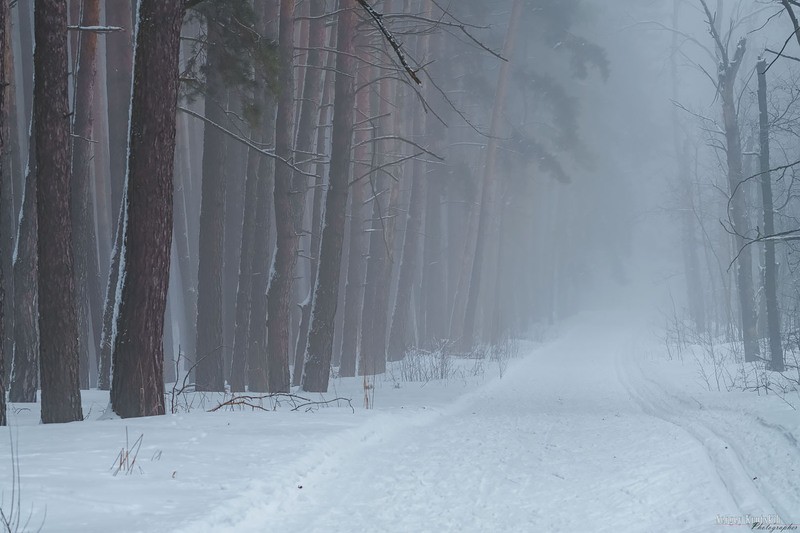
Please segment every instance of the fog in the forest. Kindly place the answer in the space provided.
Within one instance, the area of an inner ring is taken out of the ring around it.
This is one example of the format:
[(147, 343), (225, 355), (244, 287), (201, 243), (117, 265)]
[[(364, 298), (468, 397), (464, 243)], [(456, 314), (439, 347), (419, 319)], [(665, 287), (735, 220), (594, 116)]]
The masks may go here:
[(0, 0), (0, 424), (11, 430), (0, 438), (0, 531), (206, 531), (238, 533), (272, 531), (613, 531), (716, 532), (723, 526), (786, 531), (800, 528), (797, 450), (800, 437), (800, 204), (796, 180), (800, 154), (800, 2), (787, 0)]

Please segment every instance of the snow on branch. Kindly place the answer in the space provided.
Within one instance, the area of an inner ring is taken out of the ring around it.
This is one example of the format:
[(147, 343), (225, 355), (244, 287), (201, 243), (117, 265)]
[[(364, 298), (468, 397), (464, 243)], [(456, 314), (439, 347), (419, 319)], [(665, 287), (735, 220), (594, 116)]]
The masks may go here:
[(416, 71), (410, 66), (402, 50), (402, 46), (396, 38), (383, 22), (383, 15), (379, 13), (365, 0), (356, 0), (365, 10), (375, 23), (378, 29), (382, 34), (395, 52), (401, 64), (405, 70), (417, 85), (421, 85), (422, 81), (418, 76)]
[(71, 31), (78, 31), (98, 33), (104, 34), (105, 33), (111, 33), (115, 32), (124, 31), (124, 28), (116, 26), (87, 26), (71, 25), (66, 28)]

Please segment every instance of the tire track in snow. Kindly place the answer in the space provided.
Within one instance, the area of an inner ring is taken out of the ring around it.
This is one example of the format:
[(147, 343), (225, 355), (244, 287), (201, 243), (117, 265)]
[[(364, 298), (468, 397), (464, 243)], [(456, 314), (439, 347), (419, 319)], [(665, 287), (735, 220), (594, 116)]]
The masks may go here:
[[(759, 490), (745, 466), (737, 449), (729, 442), (711, 428), (695, 418), (689, 420), (689, 413), (667, 408), (674, 398), (659, 385), (647, 378), (638, 363), (633, 358), (633, 351), (629, 350), (625, 365), (621, 360), (622, 356), (615, 358), (616, 376), (632, 398), (646, 414), (665, 421), (679, 428), (688, 434), (703, 448), (719, 479), (733, 500), (742, 515), (761, 516), (778, 514), (782, 516), (787, 516), (786, 512), (776, 512), (776, 506)], [(636, 369), (638, 380), (628, 372), (630, 368)], [(651, 382), (656, 388), (646, 385)]]
[[(797, 502), (784, 502), (787, 496), (800, 494), (800, 484), (791, 476), (780, 480), (785, 486), (779, 488), (767, 483), (764, 473), (776, 470), (780, 466), (774, 456), (762, 454), (762, 449), (755, 446), (743, 446), (730, 431), (719, 430), (728, 426), (730, 421), (725, 421), (717, 409), (708, 409), (700, 402), (694, 398), (692, 403), (670, 391), (648, 376), (638, 363), (634, 363), (638, 373), (644, 381), (674, 402), (687, 406), (682, 412), (683, 417), (692, 416), (696, 422), (726, 444), (736, 457), (755, 489), (763, 496), (784, 522), (789, 523), (797, 520)], [(744, 416), (778, 438), (779, 441), (788, 443), (797, 453), (798, 443), (794, 435), (781, 426), (768, 422), (761, 417), (745, 410), (731, 408), (731, 413), (736, 415), (738, 421)], [(696, 407), (700, 410), (700, 414), (693, 414), (691, 410)]]

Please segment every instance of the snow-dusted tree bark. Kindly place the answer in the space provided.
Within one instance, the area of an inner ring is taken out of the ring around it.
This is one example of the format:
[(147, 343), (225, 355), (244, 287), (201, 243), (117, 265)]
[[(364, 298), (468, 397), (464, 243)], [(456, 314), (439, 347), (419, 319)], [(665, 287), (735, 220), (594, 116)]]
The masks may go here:
[(31, 137), (29, 144), (28, 164), (15, 248), (13, 269), (14, 285), (14, 332), (13, 365), (9, 390), (9, 401), (19, 403), (35, 403), (39, 377), (38, 363), (39, 358), (38, 291), (38, 265), (37, 244), (38, 220), (36, 194), (36, 177), (35, 138)]
[[(299, 238), (297, 219), (305, 194), (305, 185), (299, 180), (294, 184), (292, 167), (284, 163), (276, 161), (274, 189), (274, 206), (277, 242), (267, 295), (268, 303), (268, 313), (267, 317), (268, 333), (267, 371), (269, 392), (288, 392), (290, 385), (289, 371), (291, 290), (296, 263)], [(279, 22), (279, 44), (280, 86), (278, 94), (275, 141), (275, 154), (286, 161), (293, 160), (294, 116), (294, 78), (293, 67), (294, 39), (294, 0), (281, 0)], [(303, 190), (295, 190), (296, 183)]]
[(2, 288), (5, 295), (2, 307), (4, 318), (4, 335), (0, 340), (3, 344), (5, 359), (4, 377), (7, 391), (12, 365), (14, 320), (13, 289), (13, 255), (17, 224), (17, 217), (21, 204), (21, 190), (16, 190), (17, 183), (23, 183), (18, 176), (24, 176), (20, 163), (18, 135), (19, 129), (15, 87), (17, 82), (14, 64), (14, 42), (12, 31), (10, 6), (9, 5), (4, 27), (0, 27), (0, 31), (5, 32), (3, 55), (4, 100), (5, 118), (2, 123), (6, 128), (6, 136), (3, 150), (0, 154), (0, 171), (4, 176), (0, 188), (0, 265), (4, 273)]
[(65, 0), (36, 0), (34, 17), (35, 25), (33, 128), (35, 139), (38, 229), (37, 249), (39, 260), (38, 282), (39, 298), (40, 360), (42, 423), (70, 422), (82, 419), (78, 371), (79, 364), (78, 341), (70, 216), (69, 123), (67, 45), (67, 6)]
[(163, 331), (167, 294), (173, 221), (173, 174), (178, 86), (178, 68), (183, 0), (140, 0), (139, 4), (130, 128), (122, 245), (122, 258), (118, 291), (120, 295), (115, 327), (111, 403), (114, 412), (123, 418), (164, 414), (163, 355)]
[[(91, 164), (94, 157), (92, 143), (94, 118), (93, 114), (96, 73), (97, 32), (79, 30), (77, 37), (77, 59), (78, 65), (73, 114), (71, 176), (71, 216), (75, 269), (75, 283), (79, 340), (81, 389), (88, 389), (91, 383), (89, 358), (90, 352), (90, 342), (95, 353), (99, 353), (100, 321), (99, 311), (101, 307), (99, 268), (96, 250), (96, 237), (91, 185)], [(83, 0), (80, 24), (85, 27), (99, 26), (100, 22), (100, 0)]]
[(350, 172), (353, 120), (355, 59), (353, 42), (356, 22), (355, 0), (340, 0), (337, 33), (337, 43), (336, 74), (332, 139), (332, 154), (330, 168), (330, 181), (326, 199), (325, 219), (321, 245), (320, 262), (312, 307), (312, 317), (301, 388), (310, 392), (327, 392), (333, 348), (334, 325), (339, 289), (339, 277), (340, 273)]
[(119, 279), (124, 222), (124, 210), (120, 209), (116, 220), (114, 241), (104, 304), (100, 348), (98, 359), (98, 389), (103, 390), (111, 390), (111, 368), (113, 345), (114, 311), (116, 306), (117, 288)]
[[(222, 316), (222, 292), (225, 197), (224, 134), (216, 127), (207, 123), (204, 128), (202, 167), (202, 195), (200, 217), (197, 317), (196, 326), (196, 354), (190, 354), (190, 358), (196, 362), (196, 390), (201, 391), (224, 391), (223, 351), (224, 347)], [(218, 20), (218, 9), (211, 4), (207, 8), (206, 17), (207, 21), (205, 115), (208, 120), (216, 124), (225, 124), (225, 92), (221, 72), (224, 57), (223, 50), (222, 20)]]
[(502, 56), (509, 59), (500, 66), (485, 161), (477, 229), (475, 250), (472, 260), (471, 276), (466, 304), (464, 324), (461, 339), (463, 348), (470, 348), (474, 340), (476, 316), (478, 309), (482, 275), (485, 261), (484, 252), (488, 241), (491, 237), (489, 229), (496, 214), (495, 207), (495, 200), (497, 185), (496, 164), (499, 136), (505, 110), (511, 71), (511, 58), (513, 53), (523, 6), (523, 0), (514, 0)]
[[(2, 197), (6, 192), (3, 186), (8, 178), (6, 161), (7, 155), (7, 141), (10, 132), (8, 128), (8, 113), (7, 108), (9, 101), (6, 96), (6, 89), (8, 82), (6, 76), (7, 71), (6, 62), (10, 58), (6, 52), (10, 38), (9, 4), (7, 0), (0, 0), (0, 205), (2, 205)], [(6, 426), (6, 373), (5, 369), (7, 356), (4, 343), (5, 335), (5, 280), (6, 272), (4, 268), (5, 264), (4, 259), (0, 264), (0, 426)], [(10, 252), (6, 248), (2, 233), (0, 236), (0, 242), (2, 246), (0, 250), (0, 256), (4, 258)], [(7, 229), (0, 227), (0, 231)]]
[[(303, 88), (303, 96), (298, 124), (295, 151), (304, 160), (311, 152), (324, 153), (325, 141), (325, 122), (330, 114), (322, 112), (321, 107), (322, 103), (330, 99), (333, 84), (326, 81), (323, 90), (323, 51), (326, 39), (325, 18), (325, 2), (312, 2), (309, 11), (310, 21), (308, 35), (308, 53)], [(300, 321), (295, 349), (295, 356), (292, 380), (292, 385), (299, 385), (302, 376), (303, 358), (305, 354), (311, 311), (311, 300), (313, 293), (313, 282), (316, 278), (319, 261), (319, 250), (321, 235), (322, 201), (324, 194), (322, 177), (326, 166), (320, 162), (316, 166), (317, 177), (314, 184), (312, 214), (311, 218), (309, 260), (309, 292), (302, 304)], [(327, 64), (332, 67), (333, 54), (328, 54)], [(326, 79), (332, 79), (332, 75), (326, 75)], [(310, 169), (311, 165), (307, 164), (302, 166)]]
[[(766, 79), (767, 63), (765, 59), (759, 59), (757, 66), (760, 136), (760, 177), (764, 226), (764, 235), (771, 235), (775, 234), (773, 196), (772, 189), (770, 166), (770, 144), (769, 133), (770, 129), (767, 102), (767, 84)], [(777, 267), (774, 241), (768, 239), (764, 244), (764, 283), (771, 362), (769, 367), (774, 371), (781, 372), (785, 371), (781, 334), (781, 329), (777, 293)]]

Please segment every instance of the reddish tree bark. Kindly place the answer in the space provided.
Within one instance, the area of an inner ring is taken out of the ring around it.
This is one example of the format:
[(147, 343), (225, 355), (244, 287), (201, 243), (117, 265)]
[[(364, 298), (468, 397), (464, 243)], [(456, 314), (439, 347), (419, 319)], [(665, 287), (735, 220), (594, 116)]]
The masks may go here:
[(114, 340), (111, 402), (114, 412), (123, 418), (164, 414), (163, 355), (163, 330), (168, 286), (173, 220), (173, 174), (178, 86), (178, 67), (183, 0), (140, 0), (131, 117), (125, 199), (122, 262), (124, 266), (120, 271), (118, 307)]

